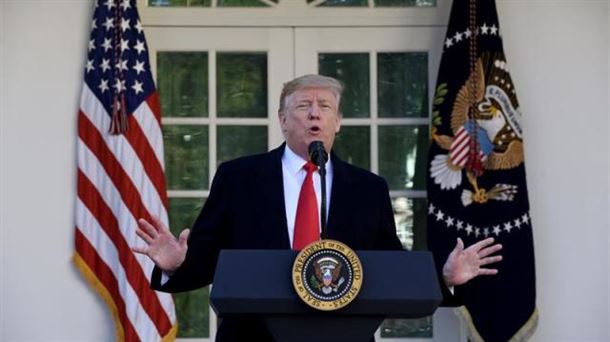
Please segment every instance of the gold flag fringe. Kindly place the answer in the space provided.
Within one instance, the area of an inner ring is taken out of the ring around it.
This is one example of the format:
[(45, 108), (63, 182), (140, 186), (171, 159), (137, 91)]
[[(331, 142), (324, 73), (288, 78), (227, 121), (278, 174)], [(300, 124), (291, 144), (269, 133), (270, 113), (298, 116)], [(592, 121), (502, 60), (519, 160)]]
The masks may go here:
[[(535, 308), (527, 322), (507, 341), (510, 342), (524, 342), (530, 339), (537, 327), (539, 318), (538, 309)], [(466, 326), (467, 332), (468, 340), (472, 342), (483, 342), (485, 341), (481, 336), (475, 326), (471, 316), (468, 310), (464, 305), (453, 310), (458, 317), (459, 317), (461, 322)]]
[[(116, 341), (125, 341), (125, 337), (122, 323), (121, 323), (116, 305), (107, 289), (103, 286), (101, 282), (78, 253), (75, 253), (72, 260), (83, 276), (102, 298), (110, 310), (115, 324), (115, 331)], [(161, 342), (171, 342), (175, 341), (178, 329), (178, 325), (177, 322), (165, 336), (163, 336)]]

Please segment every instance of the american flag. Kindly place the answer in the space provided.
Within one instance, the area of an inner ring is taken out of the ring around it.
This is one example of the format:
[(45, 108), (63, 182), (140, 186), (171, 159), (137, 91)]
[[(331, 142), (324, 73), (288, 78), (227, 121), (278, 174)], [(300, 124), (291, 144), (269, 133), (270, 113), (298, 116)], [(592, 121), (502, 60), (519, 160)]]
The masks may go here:
[(150, 70), (147, 45), (134, 0), (98, 0), (95, 5), (78, 116), (77, 169), (77, 185), (75, 247), (74, 261), (85, 277), (106, 301), (115, 319), (117, 341), (150, 341), (171, 340), (175, 337), (177, 328), (173, 298), (168, 294), (160, 293), (150, 289), (150, 277), (154, 264), (146, 257), (132, 252), (131, 247), (145, 243), (136, 236), (137, 218), (149, 220), (152, 215), (158, 216), (164, 223), (168, 224), (167, 199), (164, 172), (163, 142), (159, 101)]

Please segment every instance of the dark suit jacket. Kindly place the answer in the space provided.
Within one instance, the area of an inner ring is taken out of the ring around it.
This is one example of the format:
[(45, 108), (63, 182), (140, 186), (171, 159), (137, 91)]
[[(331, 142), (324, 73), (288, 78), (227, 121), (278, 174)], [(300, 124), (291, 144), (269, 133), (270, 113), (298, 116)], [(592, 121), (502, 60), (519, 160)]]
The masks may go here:
[[(155, 289), (168, 292), (189, 291), (212, 283), (219, 249), (290, 249), (284, 201), (282, 166), (283, 145), (268, 153), (240, 158), (220, 165), (214, 178), (209, 196), (190, 234), (186, 260), (164, 285), (160, 285), (160, 269), (154, 268), (152, 285)], [(333, 179), (328, 222), (328, 238), (342, 241), (355, 250), (395, 250), (403, 248), (397, 236), (387, 184), (381, 177), (348, 164), (331, 154), (333, 166)], [(216, 340), (229, 341), (264, 341), (272, 339), (262, 322), (254, 317), (240, 319), (224, 319), (219, 328)]]

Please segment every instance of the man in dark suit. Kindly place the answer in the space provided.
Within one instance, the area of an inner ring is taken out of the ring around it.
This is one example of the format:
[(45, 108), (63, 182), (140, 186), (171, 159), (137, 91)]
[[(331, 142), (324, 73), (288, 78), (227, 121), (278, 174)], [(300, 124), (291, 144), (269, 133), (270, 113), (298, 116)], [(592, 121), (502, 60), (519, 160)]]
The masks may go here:
[[(297, 246), (295, 227), (299, 209), (301, 186), (308, 175), (303, 168), (309, 159), (308, 148), (312, 141), (321, 141), (331, 156), (326, 166), (328, 229), (328, 238), (341, 241), (356, 250), (386, 250), (401, 249), (401, 244), (397, 237), (388, 188), (385, 181), (380, 177), (341, 161), (332, 151), (335, 135), (340, 131), (341, 119), (339, 105), (342, 89), (341, 83), (331, 78), (317, 75), (305, 75), (285, 84), (280, 99), (279, 119), (286, 142), (268, 153), (240, 158), (220, 165), (214, 178), (207, 201), (191, 231), (185, 228), (177, 240), (156, 217), (151, 223), (141, 219), (137, 233), (146, 243), (148, 247), (134, 248), (136, 252), (148, 255), (156, 264), (151, 285), (158, 290), (170, 292), (188, 291), (210, 284), (213, 279), (218, 254), (221, 249), (285, 249)], [(478, 275), (495, 274), (496, 270), (480, 267), (501, 260), (501, 256), (491, 255), (502, 248), (493, 244), (493, 239), (485, 239), (465, 249), (460, 239), (441, 272), (446, 287), (459, 285)], [(240, 319), (224, 319), (218, 330), (217, 341), (269, 341), (273, 339), (261, 320), (256, 317), (245, 317)], [(320, 207), (320, 176), (316, 171), (312, 177), (318, 208)]]

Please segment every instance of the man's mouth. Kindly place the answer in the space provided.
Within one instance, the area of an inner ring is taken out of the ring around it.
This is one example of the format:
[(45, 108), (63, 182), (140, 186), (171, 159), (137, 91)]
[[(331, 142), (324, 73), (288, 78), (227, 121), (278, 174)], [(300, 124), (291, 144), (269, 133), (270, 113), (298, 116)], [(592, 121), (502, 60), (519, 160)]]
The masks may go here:
[(321, 132), (321, 128), (318, 126), (311, 126), (308, 130), (309, 132), (313, 134), (317, 134)]

